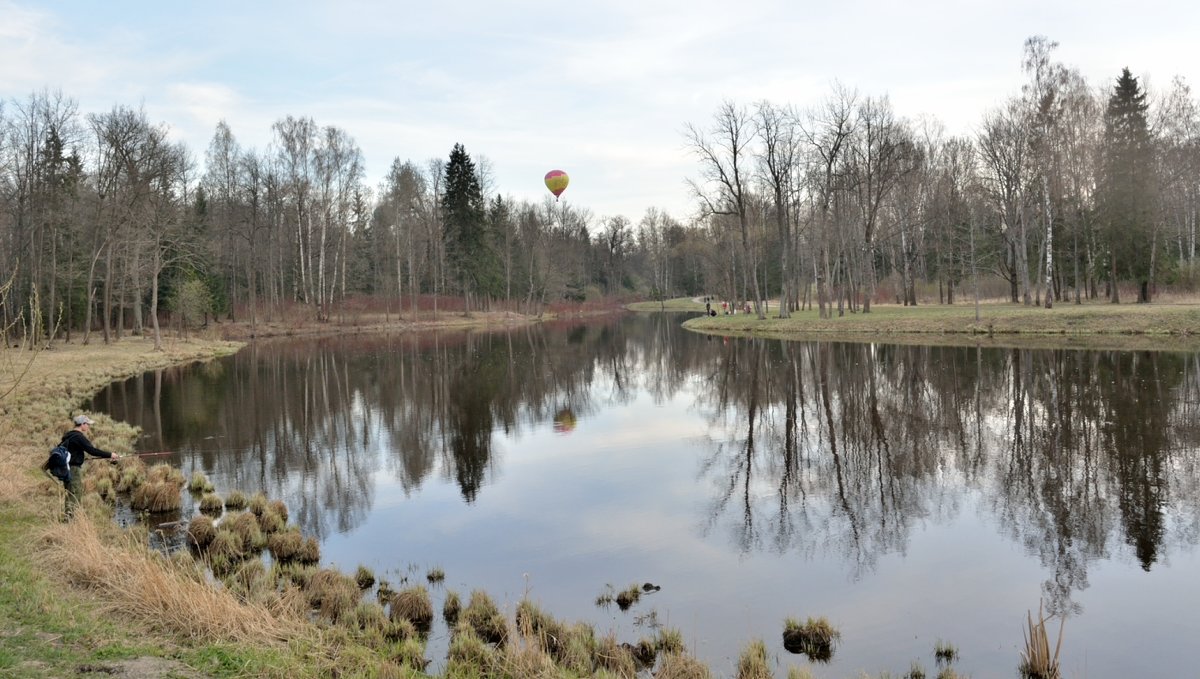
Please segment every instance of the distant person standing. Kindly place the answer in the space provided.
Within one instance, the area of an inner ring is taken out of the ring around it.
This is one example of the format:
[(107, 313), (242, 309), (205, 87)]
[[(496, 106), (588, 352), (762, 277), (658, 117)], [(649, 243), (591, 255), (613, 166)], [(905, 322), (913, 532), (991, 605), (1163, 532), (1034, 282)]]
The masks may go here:
[(70, 476), (67, 485), (67, 493), (65, 503), (65, 511), (67, 518), (71, 516), (82, 495), (82, 466), (85, 461), (85, 454), (98, 458), (119, 459), (119, 455), (94, 447), (88, 437), (93, 421), (87, 415), (80, 415), (73, 418), (74, 428), (66, 432), (60, 443), (67, 448), (70, 454), (69, 463)]

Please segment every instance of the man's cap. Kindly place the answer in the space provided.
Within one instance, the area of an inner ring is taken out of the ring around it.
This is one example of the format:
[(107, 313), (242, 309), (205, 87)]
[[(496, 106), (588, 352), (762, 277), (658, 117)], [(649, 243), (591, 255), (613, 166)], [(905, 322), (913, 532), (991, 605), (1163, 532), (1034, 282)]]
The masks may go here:
[(80, 415), (75, 417), (73, 421), (76, 426), (87, 424), (89, 425), (95, 423), (88, 416), (84, 415)]

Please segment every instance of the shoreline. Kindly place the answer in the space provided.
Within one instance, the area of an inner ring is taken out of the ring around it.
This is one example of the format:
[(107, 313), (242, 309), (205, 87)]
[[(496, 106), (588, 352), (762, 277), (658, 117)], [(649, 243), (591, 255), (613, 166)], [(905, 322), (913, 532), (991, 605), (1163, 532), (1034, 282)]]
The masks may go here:
[[(914, 307), (876, 305), (870, 313), (852, 313), (820, 320), (817, 310), (795, 311), (789, 319), (780, 319), (769, 313), (762, 321), (752, 314), (704, 316), (704, 306), (691, 300), (669, 300), (665, 311), (698, 314), (682, 323), (686, 329), (707, 334), (800, 341), (835, 341), (1030, 348), (1073, 348), (1082, 349), (1200, 351), (1200, 304), (1182, 303), (1130, 304), (1111, 305), (1107, 303), (1063, 304), (1051, 309), (1005, 303), (980, 304), (980, 319), (976, 322), (974, 305), (930, 305)], [(657, 302), (630, 306), (635, 311), (659, 311)]]

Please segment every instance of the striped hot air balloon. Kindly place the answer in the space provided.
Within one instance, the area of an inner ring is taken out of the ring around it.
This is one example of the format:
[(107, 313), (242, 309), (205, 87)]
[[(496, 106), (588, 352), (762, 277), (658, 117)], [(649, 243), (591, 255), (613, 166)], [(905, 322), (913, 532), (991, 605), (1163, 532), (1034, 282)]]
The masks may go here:
[(569, 178), (567, 174), (560, 170), (552, 170), (546, 174), (544, 179), (546, 187), (556, 196), (556, 201), (567, 187), (569, 182)]

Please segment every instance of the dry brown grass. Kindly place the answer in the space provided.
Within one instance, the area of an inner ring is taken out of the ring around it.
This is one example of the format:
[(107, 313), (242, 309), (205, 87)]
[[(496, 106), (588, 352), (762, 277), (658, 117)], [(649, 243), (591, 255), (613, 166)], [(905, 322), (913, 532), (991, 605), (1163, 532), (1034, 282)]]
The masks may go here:
[(216, 528), (211, 518), (202, 514), (192, 518), (188, 525), (188, 533), (189, 539), (193, 545), (200, 549), (204, 549), (212, 542), (216, 535)]
[(321, 569), (314, 574), (304, 589), (310, 605), (318, 610), (321, 616), (335, 623), (354, 611), (361, 600), (361, 592), (353, 578), (333, 569)]
[(287, 506), (282, 500), (273, 500), (269, 502), (269, 506), (273, 512), (277, 515), (286, 523), (289, 517)]
[(81, 516), (71, 522), (47, 527), (38, 537), (37, 543), (46, 567), (74, 586), (91, 592), (105, 609), (126, 619), (132, 619), (152, 629), (194, 640), (209, 641), (235, 641), (270, 644), (302, 634), (301, 622), (279, 610), (260, 605), (243, 605), (231, 593), (197, 581), (171, 561), (148, 549), (135, 534), (121, 533), (105, 527), (110, 534), (103, 534), (91, 518)]
[(406, 620), (410, 622), (420, 630), (428, 630), (432, 622), (434, 611), (431, 598), (427, 589), (422, 586), (417, 586), (401, 590), (391, 597), (389, 606), (391, 620)]
[(712, 675), (708, 667), (694, 658), (680, 654), (668, 654), (662, 660), (658, 670), (654, 675), (654, 679), (710, 679)]
[(1057, 641), (1052, 653), (1046, 628), (1047, 618), (1043, 616), (1041, 603), (1039, 603), (1039, 615), (1036, 623), (1031, 612), (1028, 613), (1027, 626), (1024, 637), (1025, 647), (1022, 651), (1019, 670), (1023, 679), (1060, 679), (1059, 656), (1062, 643), (1062, 636), (1065, 620), (1061, 618)]
[(468, 605), (460, 616), (461, 621), (469, 626), (479, 638), (488, 643), (503, 645), (508, 637), (508, 626), (505, 618), (489, 595), (481, 590), (475, 590), (471, 593)]
[(762, 640), (754, 640), (744, 649), (740, 655), (737, 668), (737, 679), (772, 679), (773, 675), (768, 664), (766, 647)]
[(152, 512), (161, 512), (178, 510), (182, 504), (180, 493), (183, 484), (176, 485), (173, 481), (163, 480), (157, 481), (148, 481), (136, 487), (131, 496), (131, 507), (136, 510), (146, 510)]

